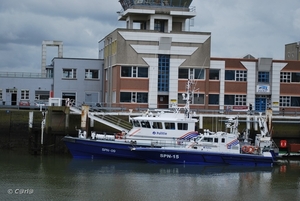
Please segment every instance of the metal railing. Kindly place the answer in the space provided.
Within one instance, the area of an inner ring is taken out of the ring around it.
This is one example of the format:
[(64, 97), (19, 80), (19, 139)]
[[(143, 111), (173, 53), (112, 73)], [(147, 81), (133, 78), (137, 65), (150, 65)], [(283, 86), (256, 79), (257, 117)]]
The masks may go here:
[(53, 76), (51, 77), (52, 76), (47, 76), (47, 74), (45, 73), (38, 73), (22, 72), (0, 72), (0, 77), (7, 77), (11, 78), (9, 77), (20, 78), (53, 78)]

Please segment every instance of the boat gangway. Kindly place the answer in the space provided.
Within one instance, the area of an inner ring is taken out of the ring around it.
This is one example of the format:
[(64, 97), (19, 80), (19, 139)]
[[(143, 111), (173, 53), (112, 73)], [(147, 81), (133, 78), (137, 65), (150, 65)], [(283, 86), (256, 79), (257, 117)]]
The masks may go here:
[[(129, 122), (117, 117), (119, 114), (114, 113), (98, 112), (88, 112), (88, 116), (90, 119), (91, 120), (96, 121), (115, 129), (121, 131), (128, 132), (132, 127), (132, 126)], [(70, 111), (75, 114), (82, 114), (82, 113), (81, 109), (74, 107), (70, 107)]]

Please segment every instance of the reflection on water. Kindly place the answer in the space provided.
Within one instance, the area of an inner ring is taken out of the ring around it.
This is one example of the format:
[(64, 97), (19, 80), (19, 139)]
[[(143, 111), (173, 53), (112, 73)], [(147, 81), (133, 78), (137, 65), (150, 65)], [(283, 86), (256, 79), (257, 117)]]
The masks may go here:
[(0, 181), (1, 190), (0, 197), (6, 200), (254, 200), (252, 199), (261, 200), (265, 199), (272, 200), (296, 200), (300, 195), (300, 162), (282, 161), (282, 163), (272, 168), (243, 167), (229, 166), (186, 166), (182, 165), (150, 164), (140, 162), (121, 160), (77, 160), (64, 156), (42, 156), (35, 157), (30, 155), (11, 152), (2, 152), (0, 154), (0, 168), (1, 172)]

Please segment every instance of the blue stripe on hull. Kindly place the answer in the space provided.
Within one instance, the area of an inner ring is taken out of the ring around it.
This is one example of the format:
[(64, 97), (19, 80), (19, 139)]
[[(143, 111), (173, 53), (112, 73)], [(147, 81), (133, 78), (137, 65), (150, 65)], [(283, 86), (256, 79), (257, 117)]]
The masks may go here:
[(213, 153), (205, 152), (183, 151), (179, 151), (167, 150), (169, 151), (148, 148), (150, 149), (137, 148), (137, 152), (142, 156), (149, 162), (156, 163), (169, 163), (180, 164), (203, 165), (210, 165), (223, 164), (230, 165), (253, 166), (273, 166), (274, 161), (272, 157), (266, 157), (254, 155), (246, 154), (235, 154)]
[(131, 151), (131, 147), (133, 147), (129, 144), (122, 144), (108, 143), (96, 141), (86, 140), (76, 139), (72, 139), (68, 138), (70, 139), (64, 139), (64, 141), (69, 150), (72, 155), (73, 158), (82, 158), (80, 159), (89, 158), (87, 159), (93, 158), (97, 159), (108, 158), (116, 158), (114, 157), (120, 158), (135, 159), (139, 159), (138, 154), (137, 156), (135, 152)]

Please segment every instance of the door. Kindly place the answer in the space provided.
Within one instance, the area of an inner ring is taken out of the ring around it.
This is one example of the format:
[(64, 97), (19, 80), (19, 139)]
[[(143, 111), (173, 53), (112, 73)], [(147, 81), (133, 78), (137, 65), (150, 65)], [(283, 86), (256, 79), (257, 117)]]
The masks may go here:
[(158, 108), (169, 108), (169, 106), (168, 99), (169, 99), (168, 95), (159, 95), (158, 98)]
[(267, 103), (266, 102), (266, 98), (256, 98), (255, 101), (255, 111), (260, 112), (265, 112), (266, 110)]
[(17, 94), (16, 93), (12, 93), (11, 96), (11, 105), (17, 105)]

